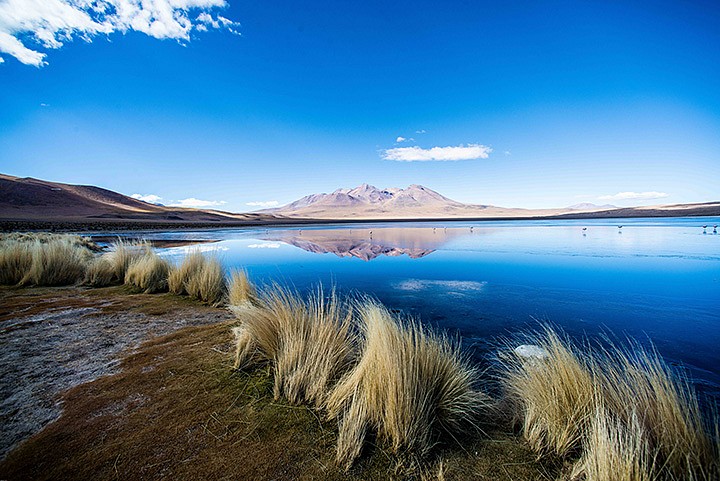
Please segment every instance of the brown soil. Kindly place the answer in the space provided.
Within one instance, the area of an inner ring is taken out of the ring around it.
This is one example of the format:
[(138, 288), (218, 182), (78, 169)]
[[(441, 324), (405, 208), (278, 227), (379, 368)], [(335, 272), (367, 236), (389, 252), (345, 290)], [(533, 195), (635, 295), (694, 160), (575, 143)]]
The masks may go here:
[(58, 397), (64, 390), (116, 371), (122, 352), (135, 349), (144, 341), (152, 337), (167, 334), (186, 326), (215, 323), (229, 319), (230, 315), (224, 311), (203, 306), (186, 299), (166, 294), (154, 296), (133, 294), (121, 287), (100, 289), (66, 288), (36, 288), (30, 289), (0, 288), (0, 375), (3, 381), (0, 385), (0, 459), (18, 442), (33, 434), (60, 415), (62, 407)]
[[(370, 447), (350, 473), (342, 473), (334, 464), (334, 449), (337, 433), (336, 425), (322, 421), (322, 414), (302, 406), (292, 406), (272, 398), (272, 378), (267, 367), (250, 372), (234, 372), (231, 368), (231, 327), (233, 323), (226, 312), (169, 295), (127, 295), (122, 288), (87, 290), (75, 289), (0, 291), (2, 306), (21, 312), (25, 319), (56, 309), (99, 309), (79, 316), (79, 321), (63, 328), (69, 331), (82, 331), (81, 323), (102, 323), (102, 317), (123, 314), (124, 324), (147, 323), (147, 318), (156, 318), (155, 330), (178, 325), (182, 316), (187, 324), (214, 323), (184, 328), (146, 342), (133, 351), (133, 341), (128, 342), (124, 357), (117, 368), (94, 374), (91, 382), (75, 385), (62, 395), (63, 415), (12, 451), (0, 465), (0, 479), (279, 479), (383, 479), (408, 477), (408, 471), (397, 470), (397, 460), (381, 446)], [(527, 480), (556, 479), (558, 470), (537, 462), (531, 451), (511, 433), (490, 432), (488, 437), (469, 437), (439, 448), (439, 456), (431, 471), (442, 471), (446, 479)], [(45, 350), (46, 359), (26, 357), (24, 350), (13, 358), (14, 364), (25, 365), (40, 377), (58, 361), (52, 361), (53, 350)], [(4, 351), (18, 350), (11, 342), (18, 329), (9, 331), (3, 341)], [(105, 357), (104, 349), (82, 351), (86, 362), (91, 363), (96, 356)], [(2, 322), (19, 317), (6, 316), (3, 308)]]

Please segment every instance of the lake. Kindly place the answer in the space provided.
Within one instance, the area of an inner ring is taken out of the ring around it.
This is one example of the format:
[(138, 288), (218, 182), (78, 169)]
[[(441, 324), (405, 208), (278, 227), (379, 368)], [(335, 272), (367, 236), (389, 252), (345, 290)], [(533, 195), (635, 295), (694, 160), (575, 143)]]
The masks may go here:
[(646, 345), (651, 340), (666, 359), (687, 366), (700, 390), (720, 398), (720, 237), (711, 226), (720, 223), (720, 217), (689, 218), (454, 222), (380, 223), (207, 230), (141, 233), (148, 239), (215, 239), (220, 241), (196, 246), (160, 249), (167, 256), (177, 259), (196, 248), (217, 252), (227, 268), (244, 267), (256, 284), (278, 282), (305, 291), (320, 283), (337, 286), (338, 291), (370, 293), (392, 309), (400, 310), (431, 325), (460, 335), (464, 344), (481, 362), (497, 339), (548, 321), (574, 337), (607, 335), (624, 341), (627, 335)]

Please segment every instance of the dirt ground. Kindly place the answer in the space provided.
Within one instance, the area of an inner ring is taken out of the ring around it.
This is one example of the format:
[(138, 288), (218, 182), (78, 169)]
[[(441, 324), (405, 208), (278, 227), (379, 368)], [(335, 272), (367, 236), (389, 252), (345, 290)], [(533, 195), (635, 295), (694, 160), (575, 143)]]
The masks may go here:
[(179, 297), (167, 295), (153, 296), (129, 293), (123, 287), (101, 289), (61, 288), (0, 289), (0, 397), (0, 458), (4, 457), (14, 445), (37, 432), (60, 415), (63, 401), (57, 396), (65, 390), (117, 371), (121, 353), (132, 352), (145, 340), (170, 333), (184, 327), (215, 323), (230, 319), (230, 315), (223, 310), (206, 307)]
[[(0, 462), (0, 479), (275, 479), (402, 479), (418, 474), (398, 467), (397, 459), (381, 445), (370, 444), (355, 467), (347, 474), (339, 470), (333, 460), (338, 427), (322, 420), (322, 414), (303, 406), (292, 406), (272, 398), (272, 377), (267, 367), (244, 373), (231, 370), (231, 327), (235, 322), (225, 310), (201, 305), (188, 299), (169, 295), (131, 294), (119, 287), (103, 289), (59, 288), (51, 289), (0, 289), (0, 372), (2, 376), (0, 422), (5, 459)], [(493, 429), (484, 437), (467, 437), (437, 449), (438, 456), (429, 469), (434, 476), (449, 479), (508, 480), (556, 480), (560, 467), (540, 461), (513, 433)]]

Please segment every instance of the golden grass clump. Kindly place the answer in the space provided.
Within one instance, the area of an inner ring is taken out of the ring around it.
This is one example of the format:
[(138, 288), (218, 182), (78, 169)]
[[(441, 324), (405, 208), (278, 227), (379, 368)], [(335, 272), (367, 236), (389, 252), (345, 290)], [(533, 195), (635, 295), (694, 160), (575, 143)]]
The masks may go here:
[(198, 250), (195, 250), (187, 254), (179, 266), (177, 266), (172, 269), (168, 278), (168, 287), (170, 292), (179, 295), (187, 295), (187, 282), (193, 274), (201, 269), (205, 259), (202, 253)]
[(73, 235), (42, 233), (11, 233), (0, 235), (0, 283), (4, 284), (37, 285), (44, 285), (51, 286), (73, 284), (81, 279), (87, 266), (98, 247), (88, 239)]
[(584, 352), (548, 327), (531, 338), (548, 356), (540, 357), (507, 356), (503, 363), (501, 376), (508, 396), (515, 408), (525, 437), (533, 448), (541, 454), (551, 452), (575, 461), (573, 479), (598, 480), (701, 480), (720, 479), (717, 420), (704, 419), (697, 396), (691, 384), (682, 373), (670, 368), (654, 349), (648, 350), (636, 343), (621, 348), (609, 342), (609, 347), (585, 347)]
[(0, 284), (5, 285), (14, 285), (19, 283), (30, 269), (33, 257), (33, 244), (26, 242), (20, 242), (13, 240), (2, 240), (0, 243)]
[(227, 285), (222, 265), (217, 257), (204, 255), (198, 250), (187, 255), (181, 264), (171, 270), (168, 280), (169, 291), (176, 294), (185, 294), (210, 304), (216, 305), (224, 301), (227, 291)]
[(170, 266), (169, 262), (159, 256), (152, 249), (146, 249), (143, 255), (134, 260), (129, 266), (125, 275), (125, 284), (129, 285), (146, 293), (154, 293), (167, 291), (168, 281), (168, 277), (170, 270)]
[(35, 241), (29, 244), (32, 255), (32, 260), (29, 268), (19, 283), (23, 285), (54, 286), (73, 284), (83, 279), (86, 267), (93, 257), (93, 253), (85, 247), (74, 242), (69, 238), (59, 238), (45, 242)]
[(524, 357), (513, 354), (504, 360), (502, 377), (508, 397), (514, 404), (519, 416), (524, 436), (535, 451), (544, 454), (552, 453), (562, 456), (566, 456), (581, 447), (589, 420), (594, 411), (595, 381), (592, 370), (588, 367), (587, 359), (577, 352), (575, 347), (561, 337), (550, 328), (545, 328), (541, 333), (530, 336), (526, 341), (548, 355), (547, 360), (536, 357)]
[(717, 428), (717, 418), (713, 427), (704, 417), (694, 388), (684, 373), (671, 368), (654, 349), (646, 350), (636, 343), (631, 343), (629, 349), (622, 349), (614, 346), (602, 354), (604, 362), (600, 364), (603, 392), (603, 400), (612, 412), (627, 425), (637, 422), (646, 442), (650, 447), (660, 466), (657, 470), (664, 478), (676, 480), (720, 479), (718, 444), (720, 439), (713, 439), (713, 430)]
[(571, 479), (582, 479), (586, 481), (651, 481), (656, 480), (654, 463), (650, 453), (650, 449), (641, 424), (634, 411), (627, 423), (620, 421), (607, 411), (598, 406), (589, 422), (588, 437), (585, 442), (582, 458), (573, 467)]
[(0, 283), (5, 284), (38, 285), (57, 285), (72, 284), (78, 281), (87, 264), (93, 255), (90, 246), (97, 247), (87, 240), (78, 236), (40, 233), (13, 233), (0, 235)]
[(373, 429), (380, 439), (389, 442), (393, 452), (407, 454), (414, 461), (424, 459), (443, 433), (453, 436), (476, 426), (479, 413), (489, 405), (489, 398), (475, 388), (477, 373), (447, 338), (427, 331), (415, 322), (401, 323), (384, 307), (372, 301), (366, 301), (357, 307), (362, 325), (363, 345), (357, 365), (341, 379), (330, 394), (326, 404), (330, 417), (339, 419), (340, 429), (337, 451), (337, 462), (348, 469), (360, 453), (368, 430)]
[(110, 250), (95, 258), (87, 267), (85, 277), (85, 284), (95, 287), (101, 287), (116, 284), (123, 284), (126, 273), (131, 263), (143, 255), (151, 246), (146, 242), (128, 242), (118, 239), (110, 248)]
[(257, 300), (257, 292), (254, 285), (251, 283), (245, 270), (236, 269), (231, 271), (230, 275), (230, 279), (228, 283), (228, 305), (235, 307), (239, 307), (253, 305)]
[(236, 332), (237, 342), (236, 367), (244, 367), (259, 361), (270, 361), (274, 375), (274, 394), (275, 398), (284, 397), (293, 404), (308, 402), (318, 407), (322, 406), (332, 385), (350, 366), (353, 356), (353, 347), (351, 331), (351, 311), (345, 303), (341, 302), (333, 291), (326, 297), (320, 289), (306, 300), (284, 288), (276, 286), (263, 294), (257, 301), (257, 307), (243, 310), (241, 317), (242, 324)]

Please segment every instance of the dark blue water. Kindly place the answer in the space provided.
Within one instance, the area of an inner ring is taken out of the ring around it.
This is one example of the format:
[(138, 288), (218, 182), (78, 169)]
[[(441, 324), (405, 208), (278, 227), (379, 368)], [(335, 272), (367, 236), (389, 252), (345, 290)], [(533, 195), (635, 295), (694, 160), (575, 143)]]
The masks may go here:
[[(205, 238), (221, 240), (201, 247), (217, 251), (227, 267), (244, 267), (258, 285), (275, 281), (305, 290), (319, 283), (336, 285), (340, 291), (358, 291), (371, 294), (393, 309), (399, 309), (437, 327), (457, 333), (482, 356), (490, 341), (548, 321), (576, 337), (607, 334), (622, 339), (628, 336), (646, 344), (652, 341), (664, 357), (687, 366), (703, 391), (720, 396), (720, 235), (713, 232), (712, 224), (720, 224), (720, 218), (692, 218), (553, 221), (471, 222), (379, 224), (146, 233), (147, 238)], [(181, 257), (189, 248), (164, 249), (167, 256)]]

